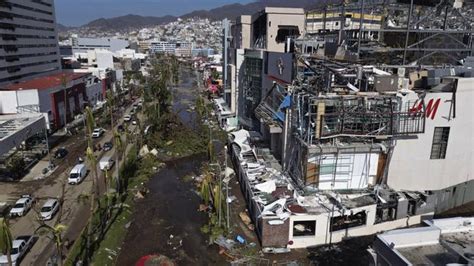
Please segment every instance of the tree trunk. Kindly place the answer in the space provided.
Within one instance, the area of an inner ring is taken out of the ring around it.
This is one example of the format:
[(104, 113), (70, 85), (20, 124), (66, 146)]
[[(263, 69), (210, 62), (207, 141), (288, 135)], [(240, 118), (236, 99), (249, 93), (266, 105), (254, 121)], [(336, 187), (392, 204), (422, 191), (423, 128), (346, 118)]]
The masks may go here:
[(7, 249), (6, 255), (7, 257), (7, 262), (9, 266), (10, 266), (14, 265), (12, 263), (11, 253), (10, 249)]

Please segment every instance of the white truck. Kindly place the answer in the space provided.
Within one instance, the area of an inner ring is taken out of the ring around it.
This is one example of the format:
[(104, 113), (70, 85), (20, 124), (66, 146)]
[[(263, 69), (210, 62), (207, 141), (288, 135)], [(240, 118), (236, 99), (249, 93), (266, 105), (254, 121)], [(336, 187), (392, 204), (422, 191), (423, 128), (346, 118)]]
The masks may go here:
[(69, 176), (68, 179), (68, 183), (71, 185), (79, 184), (85, 178), (87, 174), (87, 169), (85, 164), (77, 164), (71, 171)]
[(34, 200), (31, 195), (22, 195), (22, 197), (16, 201), (15, 205), (11, 208), (10, 213), (10, 217), (16, 217), (14, 216), (20, 217), (25, 215), (31, 208), (33, 204)]
[[(19, 266), (21, 261), (34, 244), (34, 237), (32, 236), (19, 236), (14, 240), (13, 240), (11, 252), (10, 253), (12, 265), (17, 266), (18, 264)], [(8, 259), (7, 255), (3, 254), (0, 253), (0, 266), (7, 266), (8, 264)]]

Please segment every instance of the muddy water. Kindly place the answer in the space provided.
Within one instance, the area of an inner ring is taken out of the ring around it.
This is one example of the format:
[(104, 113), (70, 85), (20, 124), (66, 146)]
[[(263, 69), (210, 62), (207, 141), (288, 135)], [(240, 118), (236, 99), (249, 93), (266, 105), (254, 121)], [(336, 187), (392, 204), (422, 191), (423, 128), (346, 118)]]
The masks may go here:
[(192, 156), (186, 158), (167, 163), (166, 167), (161, 170), (149, 183), (150, 192), (147, 197), (136, 205), (134, 220), (130, 227), (117, 264), (122, 265), (133, 265), (141, 256), (149, 254), (163, 254), (173, 259), (179, 265), (221, 265), (226, 263), (218, 255), (216, 247), (207, 245), (207, 237), (200, 232), (200, 227), (208, 222), (205, 214), (197, 211), (200, 199), (195, 191), (192, 183), (183, 181), (182, 177), (189, 175), (194, 175), (198, 174), (200, 164), (203, 160), (202, 156)]
[[(226, 265), (225, 261), (218, 253), (217, 247), (207, 245), (208, 236), (201, 233), (200, 228), (207, 223), (207, 215), (196, 210), (201, 202), (193, 184), (185, 181), (183, 177), (191, 175), (198, 175), (200, 166), (205, 159), (203, 155), (194, 155), (189, 157), (169, 162), (149, 181), (148, 186), (150, 193), (142, 200), (136, 204), (133, 221), (129, 229), (116, 265), (133, 265), (142, 256), (150, 254), (162, 254), (172, 259), (179, 265)], [(194, 115), (188, 109), (190, 104), (194, 104), (195, 94), (194, 82), (191, 71), (183, 71), (182, 76), (182, 84), (172, 89), (173, 95), (173, 110), (178, 113), (180, 118), (187, 125), (194, 126)]]

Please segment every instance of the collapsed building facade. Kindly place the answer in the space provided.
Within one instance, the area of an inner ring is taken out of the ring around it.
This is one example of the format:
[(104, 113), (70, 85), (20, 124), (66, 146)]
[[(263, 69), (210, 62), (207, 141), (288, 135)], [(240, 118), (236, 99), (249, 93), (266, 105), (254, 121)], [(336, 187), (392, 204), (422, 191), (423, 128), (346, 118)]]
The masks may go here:
[[(474, 182), (472, 176), (474, 162), (472, 133), (474, 129), (472, 101), (474, 97), (474, 58), (468, 57), (460, 64), (425, 66), (417, 64), (405, 65), (380, 63), (368, 64), (357, 55), (353, 58), (337, 34), (335, 40), (338, 44), (334, 54), (320, 53), (329, 49), (327, 39), (332, 30), (328, 29), (310, 38), (302, 32), (290, 32), (282, 50), (272, 51), (259, 47), (260, 42), (244, 41), (250, 47), (231, 51), (230, 88), (238, 88), (229, 96), (235, 104), (235, 115), (241, 130), (229, 133), (229, 148), (242, 191), (247, 201), (248, 209), (263, 247), (269, 250), (299, 248), (336, 242), (351, 237), (373, 234), (382, 231), (416, 224), (438, 213), (474, 200)], [(266, 24), (257, 19), (241, 18), (238, 22), (246, 21), (247, 25), (237, 23), (238, 31), (234, 29), (232, 39), (245, 40), (245, 27), (250, 37), (255, 24)], [(372, 16), (373, 30), (386, 28), (377, 16)], [(306, 20), (313, 28), (318, 27), (316, 15), (312, 14), (313, 20)], [(364, 18), (364, 12), (350, 14), (355, 18)], [(371, 34), (363, 38), (377, 40), (380, 36)], [(354, 26), (350, 29), (354, 34), (363, 29)], [(289, 12), (296, 16), (299, 12)], [(340, 36), (353, 36), (345, 33)]]

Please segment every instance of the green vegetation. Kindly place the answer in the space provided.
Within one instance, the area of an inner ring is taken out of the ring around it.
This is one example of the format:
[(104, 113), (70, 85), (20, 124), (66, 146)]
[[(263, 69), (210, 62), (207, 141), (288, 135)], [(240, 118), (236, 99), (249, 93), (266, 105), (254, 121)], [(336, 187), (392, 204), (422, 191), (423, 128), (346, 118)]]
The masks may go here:
[(1, 253), (6, 255), (7, 257), (8, 265), (12, 265), (11, 255), (12, 245), (13, 240), (9, 225), (7, 220), (3, 218), (0, 218), (0, 251)]

